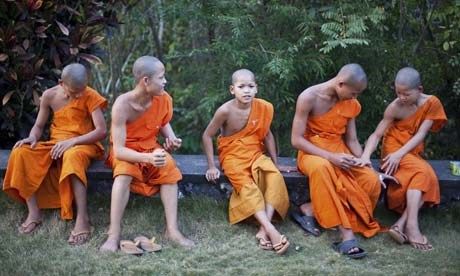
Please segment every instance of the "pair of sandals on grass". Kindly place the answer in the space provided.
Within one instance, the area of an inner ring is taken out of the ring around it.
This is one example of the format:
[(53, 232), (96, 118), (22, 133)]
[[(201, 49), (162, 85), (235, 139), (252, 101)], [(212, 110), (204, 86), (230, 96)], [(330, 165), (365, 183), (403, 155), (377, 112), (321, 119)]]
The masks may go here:
[[(351, 239), (353, 240), (348, 240), (340, 242), (334, 242), (331, 247), (336, 251), (352, 259), (359, 259), (363, 258), (367, 256), (367, 252), (358, 245), (358, 241), (355, 239)], [(293, 221), (297, 223), (305, 232), (307, 234), (317, 237), (321, 235), (321, 232), (319, 227), (314, 216), (310, 216), (303, 214), (299, 211), (292, 211), (290, 214)]]
[[(92, 226), (90, 230), (86, 230), (75, 232), (77, 231), (72, 230), (68, 240), (68, 244), (73, 246), (77, 246), (82, 245), (89, 241), (92, 231)], [(22, 223), (18, 228), (18, 232), (23, 235), (30, 235), (34, 233), (42, 224), (42, 220), (34, 220), (36, 221), (31, 221), (27, 223)]]
[(155, 243), (155, 236), (150, 239), (144, 236), (139, 236), (133, 239), (133, 241), (129, 240), (121, 240), (119, 245), (120, 249), (120, 251), (126, 254), (133, 255), (141, 255), (145, 253), (148, 253), (161, 251), (162, 247), (160, 244)]
[(422, 236), (422, 242), (416, 241), (409, 239), (407, 235), (402, 231), (401, 231), (397, 225), (393, 225), (388, 231), (388, 233), (392, 239), (396, 241), (397, 243), (401, 245), (405, 244), (409, 244), (414, 248), (423, 251), (431, 251), (433, 248), (432, 243), (431, 245), (426, 237), (427, 236)]

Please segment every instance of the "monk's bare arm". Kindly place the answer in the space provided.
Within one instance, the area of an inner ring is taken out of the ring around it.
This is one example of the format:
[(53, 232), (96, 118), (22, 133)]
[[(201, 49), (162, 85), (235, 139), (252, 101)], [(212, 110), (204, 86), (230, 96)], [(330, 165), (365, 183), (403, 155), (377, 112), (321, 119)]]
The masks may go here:
[(88, 133), (83, 135), (72, 138), (74, 142), (75, 145), (88, 144), (92, 144), (104, 139), (107, 134), (107, 129), (105, 120), (103, 114), (102, 109), (98, 108), (91, 113), (93, 124), (95, 128), (95, 129)]
[(348, 148), (354, 156), (359, 157), (361, 156), (363, 151), (358, 139), (357, 135), (356, 126), (356, 122), (354, 118), (348, 122), (345, 138), (345, 142)]
[(168, 151), (172, 151), (177, 149), (181, 147), (182, 141), (181, 139), (177, 138), (174, 132), (170, 123), (168, 123), (160, 129), (160, 131), (161, 135), (165, 138), (165, 142), (163, 145), (164, 149)]
[(29, 144), (33, 148), (37, 142), (40, 138), (43, 132), (43, 130), (49, 117), (51, 108), (50, 106), (51, 100), (55, 92), (50, 89), (45, 91), (42, 96), (40, 102), (39, 111), (35, 122), (30, 132), (28, 137), (19, 141), (15, 144), (13, 148), (19, 147), (24, 144)]
[(384, 117), (379, 123), (375, 130), (369, 137), (367, 140), (364, 151), (361, 157), (363, 161), (370, 163), (370, 158), (372, 154), (376, 149), (380, 140), (383, 136), (385, 132), (393, 123), (395, 118), (393, 117), (394, 112), (394, 108), (397, 108), (392, 104), (390, 104), (384, 113)]
[(273, 134), (270, 129), (264, 140), (264, 143), (267, 151), (274, 164), (277, 165), (277, 155), (275, 141)]
[(399, 166), (400, 160), (408, 153), (418, 145), (423, 142), (423, 141), (433, 124), (433, 120), (425, 120), (421, 125), (419, 129), (415, 135), (402, 147), (397, 151), (389, 154), (383, 159), (383, 163), (381, 167), (385, 172), (386, 174), (390, 175), (394, 174)]
[(305, 132), (308, 119), (310, 113), (313, 108), (314, 100), (311, 96), (303, 92), (298, 98), (296, 106), (296, 110), (295, 115), (293, 120), (291, 136), (291, 143), (293, 147), (297, 149), (313, 155), (316, 155), (329, 160), (330, 154), (331, 153), (314, 145), (304, 138), (304, 134)]
[(219, 178), (220, 174), (215, 164), (214, 159), (213, 137), (217, 134), (220, 128), (222, 128), (228, 117), (228, 110), (225, 106), (221, 106), (216, 112), (204, 132), (202, 136), (202, 143), (204, 152), (206, 156), (208, 165), (208, 169), (206, 173), (206, 178), (211, 181), (214, 181)]
[(141, 162), (144, 163), (151, 163), (151, 154), (138, 152), (129, 148), (125, 146), (126, 140), (126, 126), (129, 112), (129, 108), (128, 103), (124, 99), (121, 95), (115, 102), (112, 109), (112, 117), (111, 134), (113, 145), (114, 158), (133, 163)]

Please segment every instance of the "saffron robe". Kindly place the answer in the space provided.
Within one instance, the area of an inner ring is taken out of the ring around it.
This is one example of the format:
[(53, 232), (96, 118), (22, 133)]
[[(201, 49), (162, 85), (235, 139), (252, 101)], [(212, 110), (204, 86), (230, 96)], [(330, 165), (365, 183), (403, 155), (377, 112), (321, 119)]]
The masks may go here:
[[(389, 185), (387, 192), (388, 207), (393, 210), (402, 213), (406, 207), (406, 193), (408, 189), (414, 189), (422, 191), (422, 198), (426, 205), (430, 206), (439, 204), (440, 198), (439, 182), (433, 168), (422, 157), (424, 146), (423, 141), (402, 158), (394, 176), (399, 181), (400, 185)], [(386, 132), (383, 139), (382, 150), (382, 158), (391, 153), (395, 152), (405, 145), (418, 131), (422, 123), (426, 120), (432, 120), (433, 124), (430, 131), (435, 132), (439, 131), (447, 121), (447, 118), (442, 105), (438, 98), (434, 96), (430, 96), (423, 105), (419, 107), (415, 113), (402, 120), (395, 122)]]
[[(369, 167), (353, 167), (348, 171), (334, 165), (324, 158), (299, 151), (297, 162), (300, 171), (308, 176), (311, 200), (313, 207), (314, 216), (323, 228), (332, 228), (340, 225), (366, 237), (370, 237), (379, 232), (380, 226), (373, 216), (373, 211), (377, 203), (381, 189), (377, 174)], [(343, 139), (349, 120), (356, 117), (361, 112), (361, 106), (357, 100), (340, 101), (324, 114), (316, 116), (309, 116), (304, 138), (316, 146), (330, 152), (351, 154)]]
[(91, 88), (87, 87), (81, 97), (72, 100), (66, 105), (53, 113), (52, 123), (50, 129), (50, 140), (45, 142), (38, 142), (33, 149), (27, 144), (12, 150), (5, 175), (3, 189), (10, 197), (24, 203), (35, 193), (39, 209), (61, 208), (61, 219), (73, 219), (73, 192), (69, 176), (76, 175), (87, 188), (86, 170), (92, 159), (102, 159), (105, 151), (100, 143), (85, 145), (77, 145), (65, 151), (62, 157), (57, 160), (52, 160), (50, 151), (57, 142), (84, 135), (95, 129), (92, 119), (92, 112), (98, 108), (105, 109), (108, 101)]
[(221, 166), (225, 174), (231, 182), (233, 189), (229, 204), (229, 220), (232, 225), (253, 216), (257, 211), (265, 210), (265, 205), (269, 204), (274, 207), (276, 215), (283, 219), (287, 212), (289, 205), (288, 195), (284, 180), (280, 172), (270, 158), (264, 154), (265, 150), (264, 140), (270, 129), (271, 122), (273, 117), (273, 106), (265, 100), (255, 98), (251, 105), (251, 109), (246, 126), (241, 130), (229, 136), (218, 136), (218, 153)]
[[(113, 176), (114, 178), (120, 175), (128, 175), (133, 177), (130, 187), (131, 192), (147, 196), (151, 196), (158, 193), (162, 184), (175, 184), (182, 179), (182, 175), (176, 165), (175, 161), (169, 153), (166, 153), (166, 165), (158, 168), (149, 163), (132, 163), (114, 158), (113, 148), (111, 147), (106, 163), (109, 166), (113, 169)], [(146, 153), (162, 147), (158, 142), (157, 138), (162, 127), (169, 123), (173, 115), (173, 104), (172, 99), (168, 93), (165, 91), (162, 95), (153, 97), (151, 107), (134, 121), (126, 124), (126, 139), (125, 146), (138, 152)]]

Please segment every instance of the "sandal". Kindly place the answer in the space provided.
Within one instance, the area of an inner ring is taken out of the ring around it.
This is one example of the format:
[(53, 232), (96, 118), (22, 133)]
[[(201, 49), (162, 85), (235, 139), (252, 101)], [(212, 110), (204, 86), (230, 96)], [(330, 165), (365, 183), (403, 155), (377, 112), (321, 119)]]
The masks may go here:
[(28, 223), (27, 224), (23, 223), (18, 227), (18, 232), (21, 234), (26, 235), (31, 234), (37, 230), (42, 223), (43, 222), (38, 220), (36, 221), (32, 221)]
[(322, 234), (321, 233), (317, 225), (316, 220), (313, 216), (304, 215), (297, 211), (294, 211), (290, 213), (292, 220), (298, 224), (307, 234), (310, 234), (316, 237), (320, 236)]
[(290, 244), (285, 235), (281, 235), (280, 242), (276, 244), (273, 245), (273, 248), (278, 255), (282, 255), (283, 254), (287, 251)]
[(68, 241), (68, 244), (73, 246), (77, 246), (82, 245), (89, 241), (92, 232), (91, 228), (90, 230), (86, 230), (78, 232), (74, 232), (74, 230), (71, 231)]
[(265, 239), (265, 238), (260, 236), (256, 236), (256, 238), (258, 242), (259, 247), (264, 250), (269, 250), (269, 251), (273, 250), (273, 246), (270, 240)]
[(139, 249), (140, 242), (135, 242), (128, 240), (121, 240), (120, 243), (120, 249), (123, 253), (131, 255), (141, 255), (145, 252), (140, 248)]
[(427, 236), (423, 236), (423, 241), (421, 242), (417, 242), (412, 240), (408, 240), (412, 247), (418, 250), (425, 251), (430, 251), (434, 249), (432, 245), (432, 243), (431, 245), (426, 237)]
[[(356, 239), (351, 239), (353, 240), (348, 240), (341, 242), (336, 242), (332, 244), (332, 248), (336, 251), (352, 259), (359, 259), (364, 257), (367, 256), (367, 252), (363, 249), (358, 246), (358, 243)], [(354, 248), (358, 249), (358, 251), (356, 252), (349, 252)]]
[(156, 252), (161, 251), (162, 247), (160, 244), (156, 244), (155, 241), (155, 237), (152, 237), (152, 239), (148, 239), (147, 237), (143, 236), (139, 236), (134, 239), (134, 242), (139, 245), (137, 246), (139, 247), (146, 252), (150, 253), (151, 252)]
[(399, 244), (404, 244), (408, 242), (408, 238), (401, 230), (400, 232), (399, 226), (395, 225), (393, 227), (392, 225), (388, 231), (388, 233), (393, 240), (394, 240)]

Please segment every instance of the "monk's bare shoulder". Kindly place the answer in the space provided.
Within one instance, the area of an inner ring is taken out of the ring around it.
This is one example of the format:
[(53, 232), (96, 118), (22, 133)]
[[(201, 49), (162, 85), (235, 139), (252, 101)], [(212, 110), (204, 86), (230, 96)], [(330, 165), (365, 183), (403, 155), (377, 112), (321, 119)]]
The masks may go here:
[(223, 104), (216, 110), (215, 115), (216, 116), (223, 118), (228, 118), (229, 114), (231, 113), (233, 108), (232, 104), (233, 100), (229, 100)]
[(113, 105), (112, 110), (112, 118), (120, 119), (124, 119), (125, 122), (127, 118), (128, 118), (130, 113), (132, 113), (131, 106), (131, 101), (130, 92), (128, 92), (118, 96)]
[(317, 85), (313, 86), (312, 86), (304, 90), (298, 97), (298, 102), (302, 104), (303, 105), (308, 104), (306, 105), (312, 106), (315, 104), (317, 97), (318, 89)]
[(396, 98), (387, 106), (384, 113), (384, 117), (388, 119), (389, 118), (397, 118), (401, 110), (405, 108), (404, 106), (399, 99), (400, 98)]

